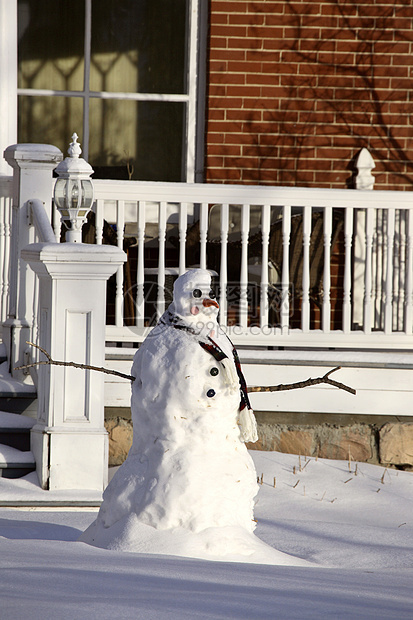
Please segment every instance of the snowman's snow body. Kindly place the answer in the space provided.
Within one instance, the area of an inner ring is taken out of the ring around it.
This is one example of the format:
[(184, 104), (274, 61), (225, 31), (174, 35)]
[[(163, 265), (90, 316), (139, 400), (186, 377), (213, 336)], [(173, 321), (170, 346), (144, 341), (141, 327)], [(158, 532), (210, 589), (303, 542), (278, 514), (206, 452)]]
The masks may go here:
[[(175, 285), (173, 303), (136, 353), (132, 369), (133, 381), (131, 406), (134, 432), (133, 444), (126, 460), (116, 473), (104, 494), (104, 499), (97, 519), (80, 539), (103, 547), (136, 550), (132, 534), (137, 523), (162, 531), (180, 529), (202, 536), (208, 548), (207, 532), (226, 531), (230, 539), (236, 531), (261, 544), (252, 534), (255, 527), (253, 515), (254, 498), (258, 490), (255, 467), (242, 439), (257, 440), (252, 411), (247, 414), (247, 429), (240, 428), (240, 383), (230, 341), (219, 329), (216, 321), (218, 306), (210, 292), (210, 274), (203, 270), (192, 270), (179, 278)], [(213, 355), (199, 343), (216, 344), (221, 355)]]

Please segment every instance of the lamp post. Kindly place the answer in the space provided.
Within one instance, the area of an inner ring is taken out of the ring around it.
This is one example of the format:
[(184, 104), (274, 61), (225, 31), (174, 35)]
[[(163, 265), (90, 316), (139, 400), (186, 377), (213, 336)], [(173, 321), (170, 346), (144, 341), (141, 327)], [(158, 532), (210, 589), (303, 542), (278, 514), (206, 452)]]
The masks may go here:
[(82, 151), (80, 146), (77, 142), (78, 136), (74, 133), (68, 151), (69, 157), (66, 157), (55, 169), (59, 177), (56, 182), (54, 192), (54, 199), (56, 207), (60, 213), (61, 218), (67, 229), (66, 238), (67, 242), (81, 243), (81, 229), (86, 220), (86, 217), (91, 208), (93, 201), (93, 185), (90, 176), (94, 172), (92, 168), (80, 155)]

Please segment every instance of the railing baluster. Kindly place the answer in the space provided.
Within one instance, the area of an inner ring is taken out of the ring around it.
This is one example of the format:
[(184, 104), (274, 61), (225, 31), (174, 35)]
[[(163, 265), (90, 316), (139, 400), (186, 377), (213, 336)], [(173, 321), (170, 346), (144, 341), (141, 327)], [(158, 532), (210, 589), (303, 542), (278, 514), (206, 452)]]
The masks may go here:
[(96, 244), (98, 245), (102, 244), (103, 238), (103, 234), (104, 212), (104, 200), (100, 199), (96, 201), (95, 225), (96, 229)]
[(389, 208), (387, 212), (387, 240), (386, 238), (387, 254), (386, 276), (385, 285), (385, 309), (384, 332), (387, 334), (391, 333), (393, 328), (393, 282), (394, 250), (395, 217), (395, 208)]
[(248, 322), (248, 244), (250, 220), (250, 204), (242, 204), (241, 209), (241, 258), (240, 281), (240, 325), (246, 329)]
[(365, 233), (366, 239), (365, 262), (364, 291), (363, 327), (363, 331), (367, 334), (371, 333), (372, 325), (372, 251), (373, 229), (373, 221), (374, 209), (369, 206), (366, 210), (366, 228)]
[(383, 297), (384, 293), (382, 285), (386, 261), (386, 257), (385, 246), (383, 241), (384, 237), (384, 228), (385, 224), (384, 217), (384, 213), (382, 209), (375, 211), (375, 231), (373, 235), (372, 246), (372, 282), (375, 286), (372, 286), (372, 291), (374, 303), (373, 308), (374, 312), (372, 322), (374, 328), (380, 328), (382, 324), (383, 310)]
[(342, 308), (343, 316), (343, 333), (350, 333), (351, 329), (351, 279), (352, 251), (353, 219), (354, 212), (353, 211), (353, 207), (345, 207), (345, 214), (344, 235), (345, 253), (344, 276), (343, 285), (343, 304)]
[(39, 313), (40, 309), (39, 296), (39, 278), (35, 278), (33, 286), (32, 312), (32, 317), (30, 331), (30, 339), (32, 343), (39, 344), (39, 321), (40, 317)]
[(200, 206), (200, 269), (207, 269), (206, 254), (207, 244), (208, 222), (208, 203), (202, 203)]
[(260, 324), (261, 328), (266, 327), (269, 323), (269, 309), (268, 292), (269, 284), (268, 280), (269, 262), (269, 242), (270, 230), (271, 210), (271, 206), (268, 204), (262, 206), (261, 221), (262, 245), (262, 260), (260, 292)]
[(324, 211), (324, 230), (323, 234), (324, 244), (324, 261), (323, 284), (322, 324), (322, 328), (323, 332), (329, 332), (331, 325), (331, 248), (332, 226), (332, 207), (326, 207)]
[(409, 335), (411, 335), (413, 331), (413, 210), (408, 210), (407, 215), (408, 219), (406, 227), (407, 242), (406, 243), (406, 289), (405, 298), (404, 321), (404, 332)]
[(394, 217), (394, 232), (392, 248), (393, 255), (392, 282), (392, 331), (397, 331), (399, 306), (400, 300), (400, 286), (399, 288), (401, 271), (401, 253), (400, 230), (400, 210), (395, 210)]
[(4, 250), (2, 258), (2, 276), (1, 299), (1, 316), (3, 322), (8, 318), (8, 303), (10, 288), (10, 265), (11, 243), (11, 230), (12, 208), (12, 199), (6, 196), (3, 200), (4, 209), (3, 213), (4, 223)]
[(158, 210), (159, 218), (158, 234), (159, 244), (158, 267), (158, 280), (157, 284), (158, 288), (157, 293), (157, 318), (159, 319), (165, 311), (165, 254), (166, 232), (166, 202), (163, 201), (159, 203), (159, 212)]
[(310, 324), (310, 300), (309, 296), (310, 278), (310, 251), (311, 229), (311, 207), (303, 207), (303, 260), (302, 283), (302, 296), (301, 319), (301, 327), (304, 333), (309, 332)]
[(283, 210), (282, 235), (283, 252), (282, 267), (282, 284), (281, 315), (280, 317), (282, 334), (287, 334), (289, 329), (290, 308), (289, 297), (290, 288), (289, 269), (289, 249), (291, 229), (291, 205), (284, 205)]
[[(123, 293), (124, 271), (123, 264), (117, 269), (116, 276), (116, 285), (115, 308), (115, 325), (119, 327), (123, 326)], [(117, 231), (117, 245), (119, 249), (123, 250), (124, 232), (124, 225), (125, 207), (123, 199), (122, 200), (117, 201), (117, 219), (116, 223)]]
[[(8, 199), (5, 197), (0, 197), (0, 257), (1, 265), (5, 266), (4, 265), (5, 260), (6, 256), (5, 239), (6, 235), (5, 228), (5, 222), (7, 205)], [(1, 272), (1, 300), (0, 319), (2, 322), (5, 320), (4, 303), (6, 299), (4, 295), (5, 286), (6, 282), (6, 275), (4, 267)]]
[(55, 237), (57, 242), (60, 242), (61, 232), (61, 226), (62, 226), (60, 214), (57, 209), (55, 205), (53, 203), (52, 208), (51, 216), (52, 220), (52, 222), (51, 223)]
[(7, 319), (7, 307), (10, 283), (10, 252), (11, 230), (11, 199), (6, 196), (3, 200), (4, 210), (3, 209), (4, 226), (4, 250), (2, 258), (2, 276), (1, 299), (1, 318), (3, 322)]
[(397, 233), (395, 239), (398, 243), (398, 253), (399, 261), (397, 277), (394, 286), (393, 296), (395, 308), (395, 312), (393, 330), (402, 331), (404, 323), (405, 288), (406, 284), (406, 210), (396, 209), (396, 219)]
[(186, 245), (187, 223), (187, 203), (180, 203), (179, 208), (179, 275), (185, 274), (186, 266)]
[(220, 297), (219, 306), (220, 304), (219, 319), (221, 325), (226, 325), (227, 321), (227, 254), (228, 238), (229, 216), (229, 204), (222, 204), (221, 207), (220, 230), (221, 240), (220, 276)]
[(145, 304), (144, 299), (144, 252), (145, 230), (145, 209), (146, 205), (145, 201), (138, 201), (138, 252), (137, 275), (136, 315), (136, 327), (144, 327)]

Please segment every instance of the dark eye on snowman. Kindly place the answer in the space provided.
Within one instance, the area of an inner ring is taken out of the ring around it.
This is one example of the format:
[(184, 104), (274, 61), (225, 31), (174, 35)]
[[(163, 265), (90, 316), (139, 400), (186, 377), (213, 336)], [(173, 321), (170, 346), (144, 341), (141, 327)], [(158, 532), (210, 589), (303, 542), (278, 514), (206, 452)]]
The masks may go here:
[(209, 293), (209, 298), (211, 299), (215, 299), (216, 296), (214, 291), (211, 289)]
[(200, 298), (202, 295), (202, 291), (199, 289), (195, 289), (193, 292), (193, 297), (198, 298)]

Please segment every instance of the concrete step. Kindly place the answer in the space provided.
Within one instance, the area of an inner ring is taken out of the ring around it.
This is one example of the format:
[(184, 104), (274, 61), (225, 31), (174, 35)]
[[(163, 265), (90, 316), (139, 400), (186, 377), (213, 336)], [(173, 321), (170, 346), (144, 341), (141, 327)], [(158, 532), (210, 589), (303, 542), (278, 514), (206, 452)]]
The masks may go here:
[(7, 478), (20, 478), (30, 473), (35, 470), (35, 463), (33, 455), (30, 450), (30, 431), (35, 423), (34, 419), (22, 414), (21, 415), (8, 412), (0, 411), (0, 477)]
[(30, 429), (35, 425), (35, 420), (25, 415), (21, 415), (3, 411), (0, 411), (0, 444), (25, 452), (30, 450)]
[(0, 364), (0, 411), (6, 411), (12, 413), (20, 414), (25, 413), (36, 418), (37, 404), (37, 392), (35, 386), (30, 383), (21, 383), (12, 378), (8, 371), (8, 363), (4, 362)]
[[(25, 475), (34, 470), (34, 462), (30, 452), (30, 430), (35, 423), (37, 404), (37, 395), (35, 386), (31, 383), (21, 383), (10, 376), (4, 343), (0, 343), (0, 477), (17, 478)], [(7, 459), (5, 456), (7, 451)]]
[(34, 471), (36, 467), (34, 458), (31, 451), (21, 451), (7, 445), (0, 444), (0, 477), (7, 478), (20, 478)]

